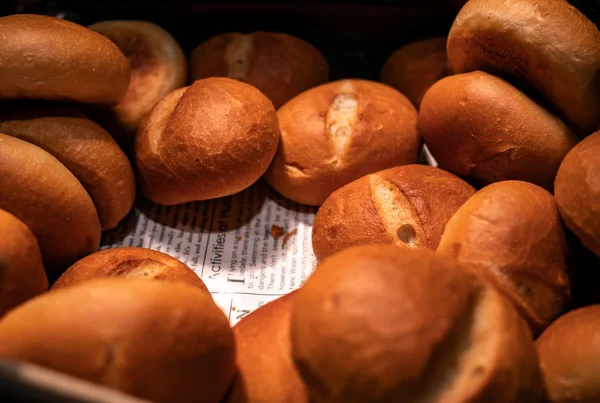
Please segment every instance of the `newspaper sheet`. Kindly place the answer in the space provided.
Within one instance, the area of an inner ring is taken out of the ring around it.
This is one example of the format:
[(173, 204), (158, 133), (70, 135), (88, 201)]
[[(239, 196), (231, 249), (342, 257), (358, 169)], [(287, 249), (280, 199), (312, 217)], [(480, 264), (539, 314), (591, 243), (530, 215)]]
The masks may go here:
[(250, 188), (236, 195), (220, 199), (173, 206), (161, 206), (140, 198), (130, 216), (117, 228), (104, 234), (101, 248), (124, 246), (145, 247), (169, 254), (186, 264), (200, 276), (211, 292), (215, 301), (229, 318), (232, 325), (261, 305), (300, 287), (313, 270), (316, 264), (311, 245), (311, 230), (316, 209), (294, 203), (281, 197), (261, 180)]

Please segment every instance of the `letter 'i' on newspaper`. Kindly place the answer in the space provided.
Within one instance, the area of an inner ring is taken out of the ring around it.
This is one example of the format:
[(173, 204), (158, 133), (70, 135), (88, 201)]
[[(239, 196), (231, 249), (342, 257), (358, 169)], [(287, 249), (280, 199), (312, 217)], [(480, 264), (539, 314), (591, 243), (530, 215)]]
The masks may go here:
[(264, 183), (260, 182), (240, 193), (221, 199), (170, 206), (157, 205), (140, 199), (130, 216), (117, 228), (104, 234), (102, 248), (125, 246), (145, 247), (171, 255), (186, 264), (200, 276), (211, 292), (215, 301), (228, 316), (232, 325), (261, 305), (299, 288), (317, 265), (311, 247), (311, 232), (316, 208), (296, 204), (279, 196)]

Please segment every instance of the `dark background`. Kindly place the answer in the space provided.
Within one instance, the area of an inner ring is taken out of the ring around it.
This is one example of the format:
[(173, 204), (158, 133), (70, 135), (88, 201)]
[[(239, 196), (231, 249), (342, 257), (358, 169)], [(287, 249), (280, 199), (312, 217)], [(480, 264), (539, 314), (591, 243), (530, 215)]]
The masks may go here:
[[(447, 34), (454, 18), (464, 0), (424, 0), (352, 1), (323, 4), (313, 1), (266, 2), (255, 4), (227, 1), (216, 3), (188, 0), (149, 1), (133, 0), (113, 0), (13, 1), (0, 0), (5, 5), (2, 14), (24, 12), (59, 16), (86, 25), (103, 20), (120, 19), (140, 19), (157, 23), (174, 35), (187, 55), (199, 43), (217, 34), (228, 32), (251, 32), (257, 30), (284, 32), (306, 39), (322, 51), (330, 63), (332, 80), (342, 78), (358, 77), (377, 80), (384, 61), (396, 48), (416, 40)], [(600, 19), (600, 0), (573, 0), (572, 3), (597, 24)]]

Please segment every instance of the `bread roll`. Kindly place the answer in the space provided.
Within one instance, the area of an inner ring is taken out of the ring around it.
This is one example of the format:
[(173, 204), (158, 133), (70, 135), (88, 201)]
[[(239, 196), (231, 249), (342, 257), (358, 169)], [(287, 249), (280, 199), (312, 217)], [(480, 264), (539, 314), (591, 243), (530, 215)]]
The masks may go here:
[(0, 57), (4, 61), (0, 65), (0, 99), (24, 99), (65, 100), (97, 104), (117, 104), (126, 92), (129, 82), (129, 70), (127, 60), (115, 45), (103, 36), (77, 24), (48, 16), (19, 14), (0, 18), (0, 42), (2, 46)]
[(554, 199), (550, 193), (535, 185), (518, 181), (503, 181), (483, 188), (463, 204), (447, 223), (437, 251), (442, 256), (455, 259), (464, 266), (471, 269), (488, 280), (514, 304), (517, 310), (529, 324), (534, 334), (539, 333), (564, 311), (571, 299), (567, 272), (567, 248), (561, 222)]
[(237, 352), (237, 371), (233, 386), (227, 399), (226, 403), (268, 403), (275, 402), (298, 403), (309, 403), (306, 389), (294, 365), (291, 354), (290, 335), (290, 320), (295, 292), (277, 299), (262, 306), (241, 320), (233, 329), (236, 340)]
[(536, 341), (542, 375), (549, 402), (553, 403), (596, 402), (600, 401), (600, 372), (597, 365), (600, 360), (600, 340), (597, 335), (600, 324), (600, 305), (592, 305), (572, 311), (561, 317), (548, 327)]
[(448, 77), (433, 85), (425, 95), (422, 102), (419, 117), (419, 128), (432, 155), (442, 167), (458, 175), (469, 178), (481, 185), (504, 180), (522, 180), (550, 189), (561, 161), (566, 154), (577, 142), (577, 138), (567, 126), (506, 81), (483, 72), (477, 71)]
[(143, 21), (104, 21), (92, 25), (88, 28), (105, 36), (117, 45), (129, 61), (131, 74), (129, 87), (121, 102), (100, 118), (120, 144), (130, 144), (141, 122), (159, 100), (174, 90), (185, 85), (187, 77), (187, 61), (177, 41), (164, 29), (152, 23)]
[(132, 207), (135, 197), (135, 180), (132, 168), (127, 157), (107, 132), (99, 126), (68, 105), (44, 105), (36, 103), (6, 103), (0, 110), (0, 132), (30, 142), (50, 153), (69, 169), (74, 176), (79, 180), (94, 202), (103, 230), (114, 228), (128, 213)]
[(385, 243), (412, 248), (420, 246), (436, 249), (446, 224), (456, 211), (476, 190), (459, 178), (443, 170), (423, 165), (405, 165), (365, 176), (339, 189), (330, 196), (317, 212), (312, 229), (312, 244), (314, 253), (319, 260), (351, 246), (363, 244)]
[(459, 12), (450, 31), (447, 46), (449, 64), (456, 74), (476, 70), (483, 70), (498, 75), (509, 75), (525, 87), (531, 87), (546, 98), (560, 113), (572, 128), (582, 135), (587, 135), (598, 129), (600, 121), (600, 94), (597, 89), (600, 82), (600, 33), (595, 25), (574, 7), (564, 0), (471, 0)]
[(425, 93), (429, 87), (449, 73), (447, 65), (446, 46), (447, 37), (436, 37), (408, 44), (398, 49), (385, 61), (381, 73), (381, 81), (395, 88), (403, 94), (418, 108)]
[(234, 373), (235, 365), (235, 347), (233, 335), (227, 319), (206, 292), (182, 283), (124, 279), (101, 279), (49, 293), (34, 299), (12, 311), (0, 323), (0, 357), (25, 361), (49, 368), (156, 402), (218, 402), (225, 393)]
[(53, 285), (52, 290), (73, 286), (93, 279), (107, 277), (141, 278), (168, 281), (181, 281), (201, 289), (208, 293), (208, 289), (198, 275), (187, 266), (175, 258), (163, 253), (149, 249), (134, 247), (121, 247), (117, 248), (111, 248), (99, 251), (82, 259), (67, 269)]
[(329, 73), (329, 66), (322, 54), (309, 43), (301, 39), (283, 33), (255, 32), (250, 34), (229, 33), (216, 36), (198, 45), (193, 51), (190, 58), (190, 72), (192, 80), (218, 76), (236, 79), (254, 86), (267, 96), (277, 108), (301, 92), (327, 81)]
[(281, 141), (275, 158), (267, 173), (267, 180), (279, 193), (297, 202), (312, 205), (321, 205), (330, 194), (344, 185), (367, 174), (395, 166), (416, 163), (418, 158), (421, 142), (417, 127), (417, 112), (407, 99), (397, 91), (385, 85), (365, 80), (343, 80), (322, 85), (307, 91), (294, 98), (279, 109), (278, 116), (281, 132)]
[(101, 229), (97, 213), (92, 200), (81, 184), (71, 172), (53, 156), (40, 148), (25, 141), (0, 133), (0, 199), (0, 208), (10, 212), (26, 224), (37, 238), (44, 261), (45, 268), (50, 272), (61, 271), (77, 260), (95, 251), (99, 246)]
[(299, 291), (294, 302), (291, 323), (291, 340), (293, 357), (301, 377), (306, 383), (312, 402), (427, 402), (431, 403), (486, 402), (538, 402), (541, 394), (541, 383), (534, 345), (527, 327), (510, 304), (493, 288), (479, 283), (452, 260), (443, 259), (426, 249), (407, 250), (388, 245), (363, 245), (342, 252), (324, 261)]
[(276, 113), (270, 101), (252, 86), (227, 78), (211, 78), (197, 81), (191, 86), (174, 91), (158, 103), (142, 126), (136, 139), (135, 150), (142, 194), (154, 202), (169, 205), (228, 196), (247, 188), (262, 176), (271, 162), (276, 151), (280, 135)]
[(0, 317), (10, 310), (22, 303), (48, 290), (48, 281), (45, 273), (41, 255), (37, 240), (27, 226), (13, 215), (0, 209)]
[(600, 132), (596, 132), (581, 142), (567, 154), (561, 164), (557, 174), (554, 189), (557, 203), (560, 213), (568, 228), (576, 234), (583, 244), (598, 256), (600, 256), (600, 216), (597, 212), (600, 208), (600, 191), (598, 187), (598, 179), (600, 179), (600, 162), (598, 158), (600, 151)]

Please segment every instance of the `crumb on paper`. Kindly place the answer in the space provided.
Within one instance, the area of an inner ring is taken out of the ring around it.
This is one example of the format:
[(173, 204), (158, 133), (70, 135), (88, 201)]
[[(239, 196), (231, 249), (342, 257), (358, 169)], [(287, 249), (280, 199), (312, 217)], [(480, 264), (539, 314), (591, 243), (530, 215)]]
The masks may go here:
[(287, 242), (298, 232), (297, 228), (288, 233), (283, 239), (282, 244), (282, 249), (285, 249)]
[(284, 228), (273, 224), (270, 231), (272, 237), (277, 240), (283, 236), (285, 235), (285, 233)]
[(241, 241), (243, 240), (243, 236), (239, 235), (238, 234), (235, 238), (236, 240)]

